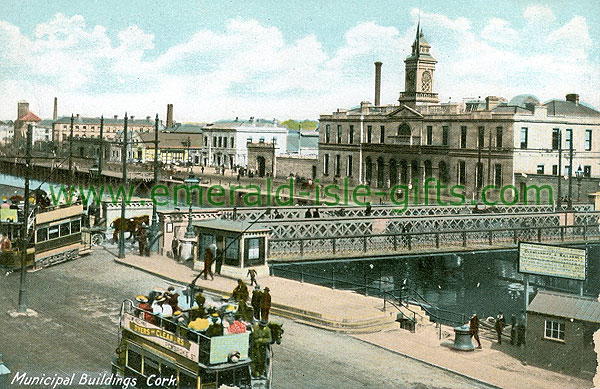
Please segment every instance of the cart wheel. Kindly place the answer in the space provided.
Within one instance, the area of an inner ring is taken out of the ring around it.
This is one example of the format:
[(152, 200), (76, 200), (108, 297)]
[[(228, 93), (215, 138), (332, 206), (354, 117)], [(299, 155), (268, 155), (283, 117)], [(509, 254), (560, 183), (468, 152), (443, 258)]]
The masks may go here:
[(104, 235), (101, 233), (96, 233), (92, 235), (91, 242), (92, 246), (96, 246), (101, 245), (104, 241)]

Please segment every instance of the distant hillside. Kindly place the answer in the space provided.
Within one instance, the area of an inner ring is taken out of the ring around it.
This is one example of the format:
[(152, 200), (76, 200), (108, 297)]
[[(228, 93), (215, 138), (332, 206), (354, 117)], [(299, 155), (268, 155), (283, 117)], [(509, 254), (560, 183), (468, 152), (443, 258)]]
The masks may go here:
[[(301, 122), (301, 127), (301, 128), (307, 130), (315, 130), (318, 124), (318, 121), (305, 120)], [(299, 124), (300, 124), (297, 120), (289, 119), (285, 121), (280, 124), (285, 125), (288, 129), (297, 130), (299, 129)]]

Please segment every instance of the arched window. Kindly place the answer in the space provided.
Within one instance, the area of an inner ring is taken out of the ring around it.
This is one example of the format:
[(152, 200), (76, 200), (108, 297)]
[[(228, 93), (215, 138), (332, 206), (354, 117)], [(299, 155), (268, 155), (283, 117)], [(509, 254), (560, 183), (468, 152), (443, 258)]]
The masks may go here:
[(402, 123), (398, 128), (397, 136), (410, 136), (411, 134), (411, 130), (410, 126), (406, 123)]
[(428, 71), (424, 71), (422, 75), (422, 91), (425, 92), (431, 92), (432, 86), (432, 80), (431, 73)]
[(365, 160), (365, 179), (368, 185), (370, 183), (372, 179), (372, 161), (370, 157), (367, 157)]

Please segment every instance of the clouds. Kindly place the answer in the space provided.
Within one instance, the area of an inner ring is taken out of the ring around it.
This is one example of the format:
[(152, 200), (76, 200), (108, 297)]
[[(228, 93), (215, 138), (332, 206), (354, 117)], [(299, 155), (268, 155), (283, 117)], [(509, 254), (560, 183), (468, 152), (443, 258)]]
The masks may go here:
[[(327, 38), (308, 32), (296, 39), (288, 39), (277, 26), (239, 18), (228, 20), (221, 30), (199, 29), (177, 44), (165, 49), (158, 49), (155, 44), (155, 31), (145, 31), (135, 24), (117, 31), (109, 31), (103, 26), (89, 26), (81, 15), (56, 15), (48, 21), (37, 26), (31, 36), (23, 34), (16, 25), (0, 21), (0, 86), (5, 92), (0, 98), (0, 114), (13, 111), (17, 100), (28, 99), (34, 111), (46, 117), (51, 114), (53, 96), (59, 96), (60, 113), (80, 112), (85, 115), (114, 114), (126, 109), (139, 117), (162, 111), (167, 103), (174, 103), (176, 120), (211, 120), (233, 116), (296, 117), (315, 117), (320, 113), (357, 105), (360, 101), (373, 99), (373, 61), (383, 61), (382, 98), (383, 103), (394, 103), (403, 87), (403, 60), (409, 53), (419, 9), (410, 11), (412, 22), (403, 26), (386, 26), (373, 21), (362, 21), (345, 31), (342, 42), (326, 51), (322, 42)], [(569, 91), (579, 92), (583, 99), (600, 106), (597, 94), (591, 87), (598, 77), (598, 64), (591, 61), (588, 52), (593, 45), (586, 19), (576, 15), (560, 26), (550, 8), (538, 6), (524, 8), (521, 20), (488, 19), (478, 31), (470, 19), (420, 11), (421, 23), (438, 63), (434, 88), (444, 100), (453, 95), (453, 100), (470, 95), (502, 95), (508, 98), (523, 92), (535, 93), (542, 98), (559, 97)]]

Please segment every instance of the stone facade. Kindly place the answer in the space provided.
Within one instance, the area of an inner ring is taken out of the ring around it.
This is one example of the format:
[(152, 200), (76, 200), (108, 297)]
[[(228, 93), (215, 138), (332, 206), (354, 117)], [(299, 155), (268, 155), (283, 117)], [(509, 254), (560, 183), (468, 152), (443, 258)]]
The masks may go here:
[(317, 172), (318, 162), (317, 156), (282, 155), (276, 156), (274, 150), (272, 143), (247, 143), (248, 153), (248, 169), (254, 172), (259, 176), (269, 176), (279, 178), (286, 178), (292, 175), (307, 178), (315, 178)]
[[(501, 97), (489, 96), (483, 104), (436, 104), (437, 95), (431, 89), (436, 62), (429, 53), (429, 46), (420, 30), (413, 46), (413, 53), (406, 61), (406, 91), (401, 94), (398, 105), (373, 106), (370, 102), (362, 102), (358, 108), (349, 110), (339, 109), (335, 112), (320, 116), (319, 160), (318, 175), (323, 182), (337, 181), (347, 177), (351, 185), (366, 184), (374, 188), (388, 188), (400, 185), (423, 188), (424, 179), (431, 177), (449, 187), (460, 185), (465, 188), (457, 188), (469, 199), (477, 199), (479, 189), (489, 185), (499, 187), (516, 184), (516, 175), (526, 174), (558, 175), (559, 144), (558, 133), (562, 136), (560, 144), (562, 151), (561, 174), (568, 174), (569, 152), (572, 137), (574, 153), (573, 164), (575, 172), (581, 165), (586, 177), (600, 178), (600, 156), (595, 153), (600, 132), (600, 112), (580, 103), (577, 95), (568, 95), (566, 100), (553, 100), (542, 105), (535, 97), (528, 95), (517, 96), (508, 103), (503, 103)], [(499, 198), (500, 190), (489, 190), (488, 198)], [(517, 193), (509, 189), (505, 197), (510, 198)], [(441, 194), (449, 194), (446, 188)]]

